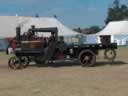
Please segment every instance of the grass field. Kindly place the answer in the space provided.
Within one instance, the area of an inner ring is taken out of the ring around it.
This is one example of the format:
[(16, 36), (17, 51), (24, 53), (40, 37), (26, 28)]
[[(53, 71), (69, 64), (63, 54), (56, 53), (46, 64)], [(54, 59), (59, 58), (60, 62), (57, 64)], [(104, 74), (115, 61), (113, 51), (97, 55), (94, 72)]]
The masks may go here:
[(71, 64), (71, 66), (65, 66), (69, 64), (56, 67), (50, 66), (46, 67), (42, 67), (30, 66), (28, 68), (21, 70), (14, 71), (14, 70), (9, 69), (7, 64), (8, 60), (9, 57), (4, 54), (5, 53), (0, 53), (0, 96), (128, 96), (128, 47), (120, 47), (117, 51), (118, 56), (117, 57), (116, 61), (112, 65), (107, 61), (103, 59), (103, 55), (101, 55), (97, 57), (98, 59), (97, 66), (90, 68), (83, 68), (79, 65), (74, 64), (76, 65)]

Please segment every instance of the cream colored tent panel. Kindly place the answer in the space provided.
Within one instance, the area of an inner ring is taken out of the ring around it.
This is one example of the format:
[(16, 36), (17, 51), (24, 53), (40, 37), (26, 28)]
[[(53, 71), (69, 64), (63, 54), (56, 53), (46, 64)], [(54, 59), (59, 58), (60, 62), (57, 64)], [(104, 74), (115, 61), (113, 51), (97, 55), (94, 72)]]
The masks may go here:
[(53, 27), (57, 27), (58, 29), (58, 34), (64, 36), (72, 36), (80, 34), (66, 27), (60, 22), (56, 19), (51, 17), (47, 18), (49, 17), (44, 18), (46, 17), (34, 18), (36, 17), (31, 17), (15, 16), (0, 16), (0, 37), (12, 37), (16, 36), (16, 27), (19, 26), (21, 27), (22, 34), (24, 33), (22, 32), (27, 32), (29, 28), (33, 25), (34, 25), (38, 28)]
[(61, 36), (72, 36), (80, 34), (70, 29), (65, 26), (60, 22), (56, 19), (54, 18), (31, 18), (33, 19), (29, 20), (29, 22), (25, 24), (24, 25), (22, 29), (22, 31), (26, 31), (30, 28), (31, 28), (32, 25), (35, 25), (36, 28), (40, 28), (53, 27), (57, 27), (58, 29), (58, 35)]
[(0, 36), (1, 38), (8, 37), (12, 37), (16, 36), (16, 27), (19, 26), (23, 26), (26, 22), (27, 24), (27, 20), (28, 21), (30, 17), (24, 17), (10, 16), (0, 16)]
[(8, 37), (15, 36), (15, 30), (17, 23), (17, 21), (15, 17), (1, 16), (0, 17), (0, 37)]
[(128, 34), (128, 21), (117, 21), (113, 22), (110, 22), (103, 30), (96, 34), (97, 35), (123, 35)]

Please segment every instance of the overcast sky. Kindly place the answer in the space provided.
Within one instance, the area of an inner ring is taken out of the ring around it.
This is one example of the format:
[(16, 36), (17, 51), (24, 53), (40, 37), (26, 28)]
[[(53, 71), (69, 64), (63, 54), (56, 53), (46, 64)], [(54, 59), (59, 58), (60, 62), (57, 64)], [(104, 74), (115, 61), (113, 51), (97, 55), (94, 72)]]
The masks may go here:
[[(0, 0), (0, 15), (13, 15), (13, 16), (17, 14), (25, 16), (33, 16), (37, 13), (41, 16), (53, 16), (55, 13), (58, 17), (58, 19), (66, 25), (72, 28), (75, 27), (87, 27), (93, 25), (98, 25), (103, 26), (104, 22), (104, 21), (106, 17), (107, 8), (112, 5), (113, 0)], [(128, 0), (120, 0), (122, 4), (123, 3), (124, 3), (128, 5)]]

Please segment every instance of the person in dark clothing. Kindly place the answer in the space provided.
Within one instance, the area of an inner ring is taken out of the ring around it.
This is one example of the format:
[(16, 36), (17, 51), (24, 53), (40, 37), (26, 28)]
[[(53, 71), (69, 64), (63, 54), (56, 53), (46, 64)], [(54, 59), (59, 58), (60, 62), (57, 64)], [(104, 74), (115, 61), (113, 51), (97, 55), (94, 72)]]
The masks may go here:
[(49, 43), (52, 42), (56, 41), (56, 34), (52, 32), (50, 38), (49, 39)]
[(54, 52), (56, 44), (56, 34), (55, 33), (51, 33), (51, 36), (48, 41), (48, 45), (45, 49), (44, 60), (48, 60), (51, 59), (52, 56)]
[(43, 40), (43, 48), (46, 48), (48, 45), (47, 39), (45, 37)]

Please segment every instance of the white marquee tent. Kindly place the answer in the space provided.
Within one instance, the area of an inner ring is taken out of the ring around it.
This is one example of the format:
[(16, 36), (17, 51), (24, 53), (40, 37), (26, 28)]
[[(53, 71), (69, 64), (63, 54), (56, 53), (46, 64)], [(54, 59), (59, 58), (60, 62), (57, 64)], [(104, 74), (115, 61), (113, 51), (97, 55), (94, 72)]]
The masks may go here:
[(128, 34), (128, 21), (112, 21), (114, 22), (110, 22), (103, 30), (96, 34), (99, 35), (124, 35)]
[(29, 29), (32, 25), (35, 25), (36, 28), (42, 28), (53, 27), (57, 27), (58, 29), (58, 35), (61, 36), (71, 36), (80, 34), (70, 29), (65, 26), (60, 22), (56, 19), (54, 18), (32, 18), (27, 22), (29, 23), (24, 24), (23, 29), (22, 27), (22, 31), (28, 31), (25, 29)]
[[(123, 35), (123, 36), (128, 35), (128, 21), (126, 20), (123, 21), (115, 21), (111, 22), (102, 30), (98, 33), (95, 35), (98, 35), (97, 38), (97, 42), (100, 43), (100, 37), (99, 36), (101, 36), (110, 35), (111, 37), (111, 42), (113, 43), (114, 42), (119, 43), (117, 42), (118, 41), (122, 41), (121, 37), (120, 40), (119, 37), (118, 40), (117, 39), (117, 38), (115, 38), (120, 36)], [(123, 44), (125, 44), (124, 42)], [(119, 45), (121, 44), (117, 44)]]
[[(71, 36), (78, 35), (80, 34), (70, 29), (65, 26), (60, 22), (56, 19), (52, 17), (38, 17), (40, 18), (31, 17), (15, 16), (0, 16), (0, 38), (10, 37), (14, 37), (16, 34), (16, 28), (17, 26), (21, 26), (22, 32), (26, 32), (32, 25), (34, 25), (38, 28), (39, 27), (57, 27), (58, 29), (58, 34), (64, 36)], [(112, 41), (113, 43), (114, 39), (114, 35), (123, 35), (128, 34), (128, 21), (124, 20), (126, 21), (119, 21), (111, 22), (102, 30), (98, 33), (93, 35), (92, 37), (93, 39), (97, 38), (98, 37), (97, 42), (100, 43), (99, 35), (111, 35)], [(90, 36), (86, 36), (90, 38), (91, 38)], [(95, 35), (97, 35), (97, 37), (96, 37)], [(93, 37), (95, 36), (95, 38)], [(93, 40), (95, 41), (97, 40)]]
[(58, 29), (58, 35), (68, 36), (80, 34), (66, 27), (60, 22), (56, 19), (52, 17), (41, 17), (39, 18), (31, 17), (15, 16), (0, 16), (0, 37), (14, 37), (16, 34), (16, 28), (17, 26), (21, 26), (22, 32), (26, 32), (32, 25), (35, 25), (37, 28), (42, 27), (42, 28), (45, 27), (57, 27)]

